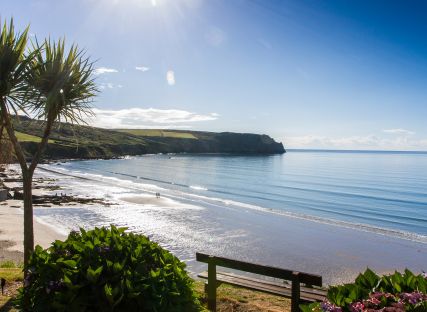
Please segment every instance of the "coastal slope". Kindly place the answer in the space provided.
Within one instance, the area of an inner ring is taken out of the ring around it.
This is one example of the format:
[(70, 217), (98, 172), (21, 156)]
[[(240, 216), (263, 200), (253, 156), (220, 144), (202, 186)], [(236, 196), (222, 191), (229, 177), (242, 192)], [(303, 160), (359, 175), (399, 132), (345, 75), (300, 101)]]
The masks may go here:
[[(51, 159), (78, 158), (82, 159), (101, 158), (113, 158), (128, 155), (136, 155), (160, 153), (222, 153), (245, 154), (279, 154), (286, 153), (283, 144), (275, 141), (270, 136), (257, 134), (224, 132), (218, 133), (211, 132), (145, 129), (121, 129), (111, 130), (89, 126), (73, 125), (66, 123), (56, 123), (51, 134), (49, 144), (45, 151), (44, 158)], [(43, 122), (20, 116), (19, 120), (15, 119), (14, 126), (20, 140), (28, 156), (34, 153), (37, 147), (37, 143), (42, 135)]]

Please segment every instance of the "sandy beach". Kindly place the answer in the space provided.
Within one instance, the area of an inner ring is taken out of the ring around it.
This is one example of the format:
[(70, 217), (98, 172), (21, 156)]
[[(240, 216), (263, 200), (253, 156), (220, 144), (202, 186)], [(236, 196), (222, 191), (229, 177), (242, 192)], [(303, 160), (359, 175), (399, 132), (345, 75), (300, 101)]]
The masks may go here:
[[(23, 261), (23, 201), (19, 199), (9, 199), (0, 203), (0, 262), (9, 261), (19, 263)], [(55, 180), (47, 178), (45, 178), (36, 171), (33, 186), (33, 195), (40, 199), (34, 203), (34, 208), (38, 207), (61, 208), (61, 201), (67, 201), (67, 205), (78, 205), (79, 201), (75, 201), (66, 196), (56, 196), (58, 192), (61, 195), (61, 188), (55, 185)], [(47, 248), (56, 240), (62, 240), (66, 238), (66, 232), (62, 229), (56, 227), (43, 221), (35, 216), (34, 219), (34, 236), (35, 244)], [(4, 182), (4, 186), (10, 190), (9, 193), (13, 194), (14, 190), (19, 190), (22, 186), (20, 179), (19, 168), (15, 165), (11, 165), (3, 173), (8, 182)], [(98, 201), (95, 199), (83, 199), (89, 203)], [(58, 204), (52, 203), (52, 199), (58, 197)]]
[[(16, 199), (9, 199), (0, 203), (0, 263), (6, 261), (12, 261), (20, 264), (23, 260), (23, 201)], [(51, 209), (59, 209), (64, 208), (63, 203), (65, 200), (67, 208), (73, 207), (80, 208), (84, 208), (94, 204), (108, 206), (116, 203), (98, 198), (87, 198), (70, 196), (65, 193), (70, 190), (57, 185), (57, 180), (50, 178), (45, 178), (43, 170), (36, 170), (33, 186), (33, 196), (43, 199), (41, 204), (34, 201), (34, 209), (46, 208)], [(62, 240), (66, 238), (67, 233), (64, 229), (48, 223), (35, 216), (34, 219), (34, 234), (35, 244), (47, 248), (56, 240)], [(177, 206), (175, 201), (170, 199), (148, 194), (135, 197), (121, 197), (120, 200), (130, 203), (146, 206), (158, 205), (169, 208)], [(22, 185), (18, 166), (14, 165), (10, 165), (3, 173), (8, 182), (4, 182), (4, 186), (10, 190), (21, 189)], [(67, 180), (66, 175), (62, 179)], [(13, 194), (13, 190), (9, 192)]]
[[(23, 258), (23, 211), (22, 207), (23, 205), (22, 201), (10, 199), (5, 202), (0, 203), (0, 262), (11, 260), (15, 262), (22, 262)], [(55, 239), (64, 239), (65, 235), (55, 230), (54, 228), (39, 222), (35, 218), (34, 227), (35, 244), (47, 248)]]
[[(23, 262), (23, 201), (16, 199), (9, 199), (0, 203), (0, 262), (11, 261), (18, 263)], [(65, 235), (51, 226), (42, 222), (35, 218), (34, 221), (34, 232), (35, 244), (47, 248), (54, 241), (58, 239), (64, 239)], [(20, 180), (19, 169), (12, 165), (7, 168), (4, 174), (9, 182), (4, 182), (4, 186), (10, 190), (17, 189), (23, 186)], [(33, 195), (41, 196), (52, 190), (52, 181), (48, 179), (35, 178)]]

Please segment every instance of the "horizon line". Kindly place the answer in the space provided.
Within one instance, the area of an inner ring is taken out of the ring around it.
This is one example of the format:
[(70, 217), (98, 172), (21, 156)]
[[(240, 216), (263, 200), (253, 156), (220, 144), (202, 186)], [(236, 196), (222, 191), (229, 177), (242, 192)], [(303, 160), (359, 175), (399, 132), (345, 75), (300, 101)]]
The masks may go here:
[(392, 153), (401, 154), (405, 153), (422, 154), (427, 154), (427, 150), (378, 150), (356, 149), (327, 149), (307, 148), (286, 148), (286, 151), (297, 152), (334, 152), (349, 153), (353, 152), (362, 153)]

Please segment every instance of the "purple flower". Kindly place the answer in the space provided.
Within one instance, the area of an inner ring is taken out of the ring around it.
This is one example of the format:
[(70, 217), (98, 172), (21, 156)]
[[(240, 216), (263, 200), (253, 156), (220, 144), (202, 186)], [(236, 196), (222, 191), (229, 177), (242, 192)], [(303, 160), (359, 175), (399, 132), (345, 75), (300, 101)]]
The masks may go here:
[(411, 293), (402, 293), (400, 296), (401, 299), (405, 302), (415, 305), (418, 303), (423, 301), (425, 296), (422, 293), (418, 292), (413, 292)]
[(26, 287), (30, 286), (31, 281), (31, 277), (28, 275), (27, 275), (24, 280), (24, 287)]
[(63, 281), (49, 281), (47, 286), (46, 289), (46, 293), (49, 294), (51, 292), (56, 291), (60, 291), (64, 289), (65, 287), (65, 285)]
[(342, 312), (342, 308), (340, 307), (338, 307), (328, 301), (325, 301), (321, 303), (321, 307), (323, 312)]
[(106, 245), (102, 246), (97, 246), (93, 249), (98, 253), (101, 254), (105, 254), (110, 252), (111, 250), (112, 249), (108, 246), (104, 246)]
[(30, 286), (31, 283), (34, 278), (34, 273), (35, 275), (36, 271), (35, 267), (29, 267), (26, 275), (24, 279), (24, 287), (26, 287)]

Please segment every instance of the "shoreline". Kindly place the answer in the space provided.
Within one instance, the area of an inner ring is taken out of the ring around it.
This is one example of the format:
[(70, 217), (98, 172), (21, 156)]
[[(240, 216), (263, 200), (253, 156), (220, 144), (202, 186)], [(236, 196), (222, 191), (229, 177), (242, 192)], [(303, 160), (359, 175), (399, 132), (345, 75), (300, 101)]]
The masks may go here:
[[(68, 235), (68, 231), (44, 220), (36, 215), (36, 210), (41, 208), (52, 209), (88, 208), (89, 206), (98, 205), (104, 206), (117, 205), (117, 202), (113, 202), (99, 198), (88, 198), (72, 195), (62, 194), (63, 187), (59, 185), (58, 180), (46, 177), (42, 172), (48, 172), (57, 175), (69, 176), (67, 174), (39, 167), (33, 179), (34, 239), (35, 246), (39, 245), (46, 249), (56, 240), (62, 240), (66, 239)], [(12, 261), (18, 264), (23, 262), (23, 199), (9, 199), (0, 203), (0, 263), (7, 261)], [(145, 206), (161, 206), (167, 208), (179, 208), (176, 202), (172, 199), (163, 197), (157, 198), (149, 194), (144, 195), (121, 197), (119, 199), (130, 204), (135, 204)], [(2, 176), (8, 181), (3, 184), (10, 192), (14, 192), (22, 195), (21, 191), (22, 185), (19, 169), (16, 164), (12, 164), (2, 172)], [(83, 177), (71, 176), (77, 179), (86, 179)], [(60, 196), (56, 194), (60, 192)], [(66, 203), (66, 207), (62, 206)]]
[[(0, 203), (0, 263), (7, 261), (12, 261), (18, 264), (23, 262), (23, 235), (23, 199), (14, 199), (22, 194), (22, 179), (16, 165), (9, 165), (2, 173), (3, 178), (6, 177), (7, 182), (4, 182), (4, 186), (8, 189), (9, 194), (12, 193), (14, 198), (10, 198)], [(44, 177), (38, 173), (34, 178), (33, 183), (33, 210), (41, 207), (52, 208), (60, 208), (63, 203), (70, 205), (95, 203), (108, 204), (97, 199), (89, 199), (67, 196), (57, 196), (57, 192), (62, 189), (55, 183), (55, 180)], [(34, 245), (39, 245), (44, 248), (48, 248), (55, 240), (65, 240), (69, 232), (60, 229), (54, 225), (44, 221), (34, 214), (33, 216), (34, 232)], [(54, 196), (52, 192), (56, 192)]]

